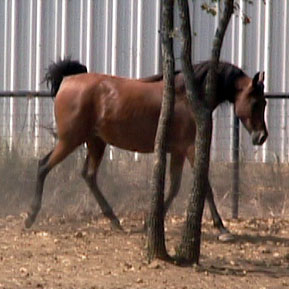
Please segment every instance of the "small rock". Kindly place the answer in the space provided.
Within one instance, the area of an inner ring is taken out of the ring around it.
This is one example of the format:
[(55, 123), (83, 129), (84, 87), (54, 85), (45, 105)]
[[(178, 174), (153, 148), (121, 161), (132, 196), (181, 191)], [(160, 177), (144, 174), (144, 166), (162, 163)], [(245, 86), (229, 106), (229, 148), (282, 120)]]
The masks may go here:
[(218, 236), (218, 240), (222, 242), (230, 242), (235, 240), (234, 236), (232, 234), (228, 233), (223, 233), (225, 234), (221, 234)]
[(264, 254), (268, 254), (272, 252), (271, 251), (269, 248), (265, 247), (261, 247), (260, 246), (259, 251)]
[(151, 262), (148, 266), (148, 268), (153, 269), (160, 269), (161, 267), (161, 266), (158, 260), (155, 260)]
[(87, 256), (85, 255), (81, 255), (81, 259), (84, 260), (88, 259), (87, 258)]
[(48, 235), (48, 233), (44, 231), (42, 232), (38, 232), (37, 235), (41, 237), (47, 237)]
[(29, 276), (28, 270), (24, 267), (21, 267), (19, 270), (21, 275), (26, 277)]
[(277, 258), (280, 257), (280, 253), (276, 252), (273, 254), (273, 257)]
[(80, 232), (75, 233), (75, 237), (78, 238), (83, 238), (84, 234), (83, 233), (79, 231)]
[(133, 268), (132, 264), (125, 262), (123, 265), (126, 270), (129, 270)]
[(11, 215), (7, 215), (6, 218), (7, 221), (11, 221), (15, 218)]

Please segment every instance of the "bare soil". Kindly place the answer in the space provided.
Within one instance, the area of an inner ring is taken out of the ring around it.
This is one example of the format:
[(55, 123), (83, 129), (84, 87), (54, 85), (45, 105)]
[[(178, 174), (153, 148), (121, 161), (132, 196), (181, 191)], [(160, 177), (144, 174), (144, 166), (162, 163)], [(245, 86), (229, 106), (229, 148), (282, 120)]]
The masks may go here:
[[(8, 216), (0, 220), (0, 289), (16, 288), (111, 289), (137, 288), (168, 289), (245, 288), (264, 289), (289, 288), (289, 220), (267, 218), (269, 219), (226, 220), (226, 225), (235, 236), (235, 241), (228, 243), (222, 243), (217, 240), (217, 232), (213, 229), (210, 221), (204, 221), (200, 266), (191, 266), (183, 267), (160, 261), (154, 261), (149, 264), (146, 257), (146, 236), (138, 230), (142, 227), (142, 216), (132, 216), (121, 219), (126, 232), (122, 233), (112, 231), (107, 220), (102, 218), (92, 218), (72, 219), (56, 217), (40, 219), (30, 230), (23, 229), (23, 219), (19, 216)], [(183, 218), (171, 216), (166, 222), (167, 248), (171, 255), (175, 254), (175, 249), (180, 240)]]

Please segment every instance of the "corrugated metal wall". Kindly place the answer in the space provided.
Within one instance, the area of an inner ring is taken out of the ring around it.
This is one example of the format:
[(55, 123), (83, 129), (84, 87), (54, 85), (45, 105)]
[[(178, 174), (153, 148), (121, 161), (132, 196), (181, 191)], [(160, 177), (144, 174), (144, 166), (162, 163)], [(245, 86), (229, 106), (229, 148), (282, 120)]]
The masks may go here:
[[(0, 90), (8, 90), (29, 89), (34, 90), (45, 89), (45, 84), (41, 82), (46, 68), (53, 60), (69, 55), (87, 65), (90, 71), (102, 72), (130, 77), (138, 77), (150, 75), (159, 72), (161, 68), (160, 41), (159, 33), (161, 0), (0, 0)], [(289, 92), (289, 1), (279, 0), (267, 0), (264, 6), (263, 1), (255, 0), (253, 5), (241, 0), (239, 2), (242, 11), (251, 16), (252, 22), (244, 27), (242, 23), (242, 14), (234, 15), (227, 33), (222, 53), (222, 59), (232, 62), (243, 68), (251, 77), (259, 70), (266, 70), (266, 91)], [(9, 140), (7, 145), (12, 146), (15, 134), (25, 121), (25, 129), (31, 132), (29, 139), (37, 153), (41, 147), (41, 138), (43, 134), (41, 127), (53, 122), (53, 102), (49, 99), (38, 100), (14, 99), (1, 99), (0, 105), (1, 135)], [(288, 100), (270, 100), (266, 114), (270, 137), (267, 143), (261, 148), (252, 147), (247, 132), (241, 129), (241, 156), (244, 160), (273, 161), (279, 159), (283, 162), (289, 162), (288, 147), (289, 128), (288, 123)], [(208, 14), (201, 9), (202, 0), (190, 1), (193, 37), (193, 58), (195, 62), (207, 59), (210, 54), (211, 41), (218, 19)], [(224, 105), (215, 111), (215, 126), (212, 153), (212, 160), (230, 161), (232, 157), (232, 145), (233, 115), (231, 107)], [(176, 35), (175, 44), (176, 67), (180, 69), (180, 41)], [(178, 18), (176, 13), (176, 26), (178, 26)]]

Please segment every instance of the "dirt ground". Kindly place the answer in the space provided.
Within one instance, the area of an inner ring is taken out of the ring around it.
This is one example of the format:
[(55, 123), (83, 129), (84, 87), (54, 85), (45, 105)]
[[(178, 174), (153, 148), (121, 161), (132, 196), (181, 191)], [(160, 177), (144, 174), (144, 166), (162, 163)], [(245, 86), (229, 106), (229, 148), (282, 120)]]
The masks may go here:
[[(268, 289), (289, 288), (289, 220), (271, 219), (229, 220), (225, 223), (235, 236), (235, 241), (228, 243), (222, 243), (217, 240), (217, 232), (213, 229), (210, 221), (204, 221), (201, 255), (201, 267), (181, 267), (156, 260), (148, 265), (146, 255), (146, 236), (138, 231), (142, 226), (142, 218), (132, 216), (122, 219), (122, 223), (126, 231), (124, 234), (112, 231), (108, 222), (102, 218), (91, 218), (85, 217), (81, 219), (53, 218), (42, 218), (29, 230), (23, 229), (23, 219), (19, 216), (9, 216), (0, 220), (0, 289), (25, 288), (102, 289), (146, 288), (151, 289), (172, 289), (241, 288)], [(173, 255), (176, 246), (180, 240), (183, 218), (170, 216), (166, 222), (167, 246), (169, 253)]]

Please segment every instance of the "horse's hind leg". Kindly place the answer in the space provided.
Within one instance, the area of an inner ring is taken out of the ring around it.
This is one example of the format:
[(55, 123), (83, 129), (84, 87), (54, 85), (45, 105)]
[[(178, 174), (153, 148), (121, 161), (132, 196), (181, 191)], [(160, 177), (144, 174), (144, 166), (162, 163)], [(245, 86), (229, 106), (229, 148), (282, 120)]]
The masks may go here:
[(65, 142), (61, 141), (57, 145), (53, 151), (52, 151), (39, 161), (38, 166), (37, 174), (36, 189), (33, 201), (29, 211), (28, 210), (28, 215), (25, 221), (25, 227), (30, 228), (34, 222), (38, 214), (41, 207), (42, 198), (43, 192), (43, 188), (46, 177), (50, 171), (55, 165), (59, 163), (70, 153), (76, 148), (76, 145), (74, 146)]
[(177, 195), (179, 191), (181, 182), (183, 168), (184, 162), (184, 155), (180, 153), (171, 153), (170, 168), (170, 182), (167, 197), (164, 204), (164, 210), (165, 214), (166, 214), (171, 205), (172, 202)]
[(110, 219), (112, 226), (117, 229), (122, 230), (122, 228), (118, 219), (114, 213), (111, 207), (103, 195), (99, 188), (97, 184), (97, 174), (104, 152), (106, 144), (98, 138), (94, 138), (94, 139), (87, 142), (88, 150), (88, 155), (85, 161), (84, 167), (82, 173), (82, 175), (94, 196), (98, 203), (100, 207), (103, 214)]

